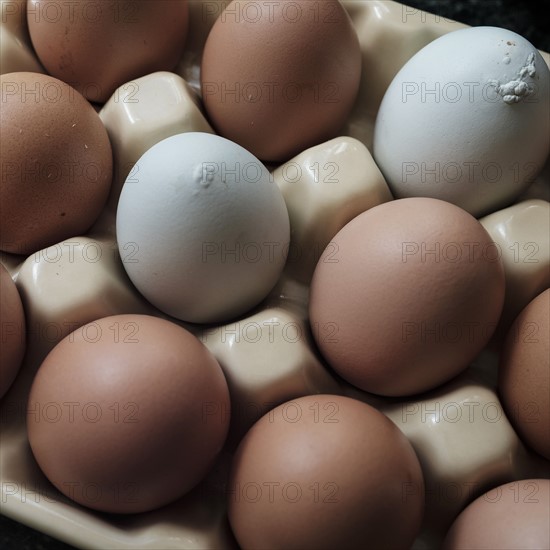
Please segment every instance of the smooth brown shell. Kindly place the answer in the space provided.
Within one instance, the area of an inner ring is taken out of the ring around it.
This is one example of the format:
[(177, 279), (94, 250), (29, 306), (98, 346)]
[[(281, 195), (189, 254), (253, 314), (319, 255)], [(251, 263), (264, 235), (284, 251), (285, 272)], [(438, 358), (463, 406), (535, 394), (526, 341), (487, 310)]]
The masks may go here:
[(547, 289), (528, 304), (516, 319), (508, 333), (499, 368), (499, 392), (508, 417), (523, 440), (536, 451), (550, 461), (550, 289)]
[(60, 80), (42, 74), (21, 72), (2, 75), (0, 79), (2, 90), (2, 107), (0, 115), (0, 140), (2, 144), (0, 162), (3, 176), (0, 185), (0, 250), (19, 254), (29, 254), (45, 247), (86, 232), (97, 218), (107, 200), (112, 178), (112, 152), (108, 135), (98, 115), (89, 102), (75, 90)]
[(306, 149), (336, 136), (352, 107), (359, 88), (361, 69), (361, 57), (358, 39), (349, 17), (340, 2), (333, 0), (314, 2), (303, 0), (291, 2), (267, 3), (250, 0), (234, 0), (214, 23), (204, 48), (201, 69), (202, 96), (210, 120), (221, 135), (239, 144), (264, 161), (284, 161)]
[[(188, 27), (188, 4), (179, 0), (134, 0), (127, 2), (116, 0), (78, 0), (71, 2), (60, 2), (56, 0), (29, 0), (27, 14), (30, 37), (39, 59), (50, 74), (72, 85), (88, 99), (95, 102), (105, 102), (119, 86), (131, 80), (157, 71), (172, 70), (179, 60), (186, 38)], [(139, 89), (132, 87), (137, 92), (132, 96), (134, 100), (139, 100)]]
[(217, 361), (196, 337), (174, 323), (155, 317), (140, 315), (120, 315), (103, 318), (78, 329), (59, 343), (44, 360), (33, 383), (28, 402), (27, 429), (32, 451), (42, 471), (60, 491), (80, 504), (105, 512), (132, 513), (150, 510), (171, 502), (193, 488), (210, 469), (225, 440), (229, 422), (229, 394), (223, 373)]
[(464, 370), (488, 342), (499, 319), (504, 299), (504, 273), (498, 250), (481, 224), (467, 212), (447, 202), (425, 198), (407, 198), (377, 206), (356, 217), (335, 236), (319, 260), (312, 280), (309, 307), (312, 330), (321, 351), (334, 369), (348, 381), (366, 391), (389, 396), (403, 396), (426, 391), (450, 379)]
[(7, 270), (0, 263), (0, 328), (1, 332), (0, 345), (0, 399), (7, 392), (18, 372), (24, 356), (26, 347), (25, 316), (21, 300), (16, 286)]
[(466, 508), (457, 518), (448, 533), (443, 546), (443, 550), (518, 550), (537, 550), (550, 548), (550, 479), (527, 479), (512, 482), (498, 487), (481, 496)]
[(424, 507), (424, 489), (422, 472), (414, 450), (403, 434), (388, 418), (367, 404), (345, 397), (333, 395), (313, 395), (294, 400), (275, 408), (256, 423), (242, 441), (234, 458), (228, 488), (228, 512), (231, 525), (241, 549), (355, 549), (376, 548), (409, 549), (420, 528)]

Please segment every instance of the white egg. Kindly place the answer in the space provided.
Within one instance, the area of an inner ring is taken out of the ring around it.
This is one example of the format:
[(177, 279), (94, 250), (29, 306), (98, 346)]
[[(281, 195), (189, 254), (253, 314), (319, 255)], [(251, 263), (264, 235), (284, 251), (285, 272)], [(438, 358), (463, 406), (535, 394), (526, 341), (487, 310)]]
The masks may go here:
[(451, 202), (478, 216), (494, 211), (508, 204), (525, 189), (544, 164), (550, 147), (549, 98), (550, 72), (541, 55), (526, 39), (511, 31), (493, 27), (477, 27), (455, 31), (433, 41), (411, 58), (396, 76), (384, 96), (375, 124), (374, 157), (396, 198), (419, 196), (436, 198)]
[(203, 133), (185, 133), (168, 138), (155, 145), (140, 158), (123, 186), (117, 213), (117, 238), (120, 254), (129, 277), (137, 288), (151, 303), (164, 312), (181, 320), (200, 323), (220, 322), (242, 314), (260, 302), (274, 286), (285, 264), (289, 240), (289, 218), (283, 197), (264, 165), (244, 148), (222, 137)]

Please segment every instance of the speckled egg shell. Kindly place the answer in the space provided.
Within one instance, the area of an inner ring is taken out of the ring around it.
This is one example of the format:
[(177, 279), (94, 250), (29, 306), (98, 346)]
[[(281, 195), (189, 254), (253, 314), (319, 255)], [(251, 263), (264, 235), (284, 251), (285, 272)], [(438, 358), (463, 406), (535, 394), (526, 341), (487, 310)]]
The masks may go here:
[(39, 59), (50, 74), (72, 85), (91, 101), (105, 102), (118, 86), (128, 81), (156, 71), (173, 69), (178, 61), (186, 39), (188, 24), (188, 4), (179, 0), (134, 0), (130, 2), (122, 2), (115, 0), (60, 2), (56, 0), (29, 0), (27, 7), (27, 19), (32, 42)]
[(12, 73), (1, 76), (2, 98), (0, 137), (2, 145), (0, 160), (3, 176), (0, 185), (0, 199), (2, 203), (2, 215), (0, 219), (0, 249), (7, 252), (27, 254), (87, 231), (100, 213), (108, 196), (112, 178), (112, 151), (107, 133), (99, 117), (91, 105), (75, 90), (63, 82), (52, 77), (35, 73)]

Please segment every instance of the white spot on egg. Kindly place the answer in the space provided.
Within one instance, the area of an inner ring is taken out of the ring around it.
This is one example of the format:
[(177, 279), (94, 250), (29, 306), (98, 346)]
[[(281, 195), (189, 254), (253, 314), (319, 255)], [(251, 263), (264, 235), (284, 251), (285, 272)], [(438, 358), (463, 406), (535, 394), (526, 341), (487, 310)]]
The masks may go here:
[(193, 174), (193, 181), (198, 185), (204, 188), (208, 188), (212, 182), (214, 178), (213, 173), (208, 167), (206, 163), (197, 163), (194, 169)]
[(528, 57), (524, 66), (519, 70), (518, 74), (519, 78), (503, 84), (496, 80), (490, 80), (488, 84), (494, 86), (497, 93), (502, 96), (504, 102), (508, 104), (517, 103), (534, 92), (534, 88), (524, 81), (527, 76), (532, 77), (536, 76), (535, 59), (535, 54), (531, 53)]

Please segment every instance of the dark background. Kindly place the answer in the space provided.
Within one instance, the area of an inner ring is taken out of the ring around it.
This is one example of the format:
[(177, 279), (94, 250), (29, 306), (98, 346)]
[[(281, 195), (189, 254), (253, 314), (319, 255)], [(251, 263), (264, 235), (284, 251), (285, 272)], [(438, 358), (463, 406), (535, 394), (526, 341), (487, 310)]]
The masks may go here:
[(464, 0), (405, 0), (401, 3), (451, 19), (471, 25), (497, 26), (509, 29), (525, 37), (537, 48), (548, 52), (550, 48), (550, 19), (544, 16), (544, 7), (550, 8), (550, 0)]
[[(550, 0), (529, 0), (525, 1), (513, 0), (409, 0), (401, 3), (471, 25), (486, 25), (503, 27), (514, 31), (528, 39), (539, 49), (550, 51), (550, 20), (543, 15), (543, 6), (550, 7)], [(26, 527), (3, 516), (0, 516), (0, 549), (5, 550), (68, 550), (72, 547)]]

